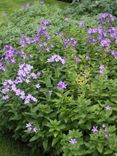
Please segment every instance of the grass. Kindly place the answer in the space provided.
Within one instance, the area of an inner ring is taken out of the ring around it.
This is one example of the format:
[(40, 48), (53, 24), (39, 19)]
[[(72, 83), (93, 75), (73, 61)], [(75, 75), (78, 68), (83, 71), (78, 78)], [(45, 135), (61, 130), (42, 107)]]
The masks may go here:
[(0, 156), (33, 156), (33, 155), (28, 148), (28, 147), (25, 146), (18, 142), (14, 141), (14, 140), (11, 136), (7, 135), (9, 136), (4, 136), (0, 135)]

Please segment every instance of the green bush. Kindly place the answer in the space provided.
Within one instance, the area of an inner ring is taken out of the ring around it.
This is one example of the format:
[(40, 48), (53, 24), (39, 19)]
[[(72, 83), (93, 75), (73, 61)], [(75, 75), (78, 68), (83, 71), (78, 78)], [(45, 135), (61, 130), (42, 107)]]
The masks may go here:
[(111, 0), (80, 0), (78, 1), (74, 4), (75, 5), (67, 9), (68, 10), (64, 12), (67, 14), (69, 13), (75, 16), (77, 19), (77, 16), (81, 15), (85, 15), (89, 14), (92, 15), (96, 15), (102, 12), (108, 12), (114, 15), (115, 16), (117, 16), (117, 12), (116, 8), (117, 4), (117, 0), (109, 1)]
[[(116, 52), (117, 48), (113, 38), (110, 37), (111, 33), (109, 33), (107, 37), (111, 40), (111, 44), (107, 47), (104, 41), (104, 47), (101, 45), (102, 41), (98, 40), (94, 43), (89, 44), (87, 39), (97, 39), (98, 34), (97, 30), (100, 28), (103, 35), (107, 35), (106, 33), (111, 31), (110, 25), (99, 27), (97, 22), (93, 18), (85, 17), (78, 21), (71, 18), (64, 17), (63, 12), (56, 7), (52, 8), (49, 6), (40, 6), (36, 4), (29, 9), (21, 10), (12, 15), (9, 22), (1, 26), (0, 34), (1, 38), (0, 43), (2, 47), (0, 51), (1, 55), (0, 65), (1, 71), (0, 85), (1, 89), (0, 96), (0, 130), (7, 133), (9, 131), (12, 133), (15, 139), (19, 139), (27, 143), (32, 149), (37, 151), (42, 155), (48, 155), (52, 156), (56, 155), (71, 156), (92, 156), (109, 155), (117, 156), (117, 137), (116, 133), (117, 127), (117, 106), (117, 96), (116, 91), (117, 87), (116, 58)], [(88, 37), (89, 31), (93, 31), (96, 30), (96, 33), (90, 33)], [(115, 51), (112, 53), (109, 51), (111, 50)], [(107, 18), (106, 22), (110, 22)], [(113, 31), (116, 32), (113, 26)]]

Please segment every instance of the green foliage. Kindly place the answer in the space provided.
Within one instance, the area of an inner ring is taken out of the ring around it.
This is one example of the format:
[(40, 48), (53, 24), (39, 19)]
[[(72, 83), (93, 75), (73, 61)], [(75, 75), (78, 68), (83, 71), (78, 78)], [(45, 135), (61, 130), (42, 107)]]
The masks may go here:
[[(4, 53), (4, 45), (9, 44), (21, 51), (22, 50), (28, 55), (32, 55), (32, 58), (24, 60), (18, 56), (16, 59), (16, 64), (7, 63), (6, 72), (1, 72), (0, 85), (2, 90), (4, 80), (11, 79), (13, 82), (17, 76), (17, 71), (20, 63), (24, 62), (33, 66), (33, 72), (41, 71), (42, 72), (41, 76), (36, 79), (32, 80), (28, 83), (24, 82), (22, 84), (18, 84), (18, 87), (26, 92), (31, 94), (39, 100), (35, 103), (24, 104), (24, 101), (17, 96), (12, 92), (9, 93), (10, 99), (6, 101), (2, 100), (2, 96), (1, 92), (0, 107), (0, 130), (6, 132), (11, 131), (15, 139), (20, 139), (25, 142), (35, 151), (37, 151), (43, 155), (58, 156), (56, 155), (71, 156), (102, 156), (104, 155), (109, 156), (111, 155), (116, 156), (117, 152), (117, 138), (116, 133), (117, 127), (117, 106), (116, 108), (117, 100), (117, 93), (116, 95), (117, 83), (116, 60), (101, 47), (97, 44), (92, 45), (86, 44), (87, 28), (99, 25), (93, 18), (83, 17), (85, 24), (84, 26), (79, 26), (80, 18), (79, 21), (69, 18), (66, 20), (61, 9), (56, 7), (52, 8), (48, 5), (44, 5), (40, 6), (36, 4), (29, 9), (21, 10), (12, 15), (9, 22), (1, 26), (0, 36), (1, 36), (0, 42), (1, 48), (0, 52), (3, 57)], [(31, 39), (35, 36), (37, 29), (42, 26), (39, 22), (49, 19), (49, 23), (47, 30), (52, 39), (46, 41), (45, 37), (41, 38), (41, 42), (47, 43), (47, 45), (55, 45), (48, 53), (45, 48), (41, 48), (39, 43), (30, 44), (25, 47), (21, 48), (19, 41), (22, 34), (29, 36)], [(50, 63), (46, 60), (55, 54), (59, 55), (63, 58), (65, 57), (66, 64), (64, 64), (57, 62)], [(73, 38), (78, 42), (75, 48), (70, 43), (66, 49), (64, 42), (66, 38)], [(64, 80), (67, 84), (66, 89), (62, 90), (57, 89), (57, 83)], [(34, 127), (36, 127), (37, 131), (32, 133), (26, 126), (28, 122)], [(99, 74), (99, 68), (102, 63), (106, 67), (103, 74)], [(92, 130), (93, 126), (98, 126), (98, 132), (93, 133)], [(70, 143), (70, 139), (75, 139), (78, 141), (74, 144)], [(37, 82), (41, 86), (39, 89), (35, 88)], [(111, 108), (109, 111), (104, 108), (109, 105)], [(74, 61), (75, 58), (79, 58), (79, 62)], [(116, 44), (111, 45), (117, 50)]]
[(114, 15), (115, 16), (117, 16), (117, 12), (116, 8), (117, 4), (117, 0), (111, 0), (113, 1), (107, 0), (81, 0), (77, 1), (74, 5), (75, 6), (71, 6), (69, 9), (65, 10), (66, 15), (67, 14), (71, 14), (75, 16), (77, 19), (77, 16), (81, 15), (85, 15), (89, 14), (92, 15), (96, 15), (102, 12), (108, 12)]

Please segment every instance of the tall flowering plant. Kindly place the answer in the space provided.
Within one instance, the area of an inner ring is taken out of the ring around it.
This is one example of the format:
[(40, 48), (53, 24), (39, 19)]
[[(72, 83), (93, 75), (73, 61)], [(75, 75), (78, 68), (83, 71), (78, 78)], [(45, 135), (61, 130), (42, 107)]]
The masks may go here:
[(107, 13), (99, 15), (98, 20), (100, 24), (97, 28), (88, 28), (85, 26), (89, 24), (85, 22), (78, 24), (76, 20), (71, 24), (72, 19), (59, 19), (62, 26), (62, 33), (61, 29), (56, 32), (50, 31), (57, 24), (53, 24), (54, 20), (41, 20), (39, 28), (33, 34), (28, 36), (23, 33), (19, 38), (19, 42), (16, 47), (7, 44), (3, 49), (0, 61), (0, 70), (2, 77), (0, 80), (0, 117), (1, 115), (0, 129), (6, 131), (10, 131), (13, 133), (14, 137), (28, 143), (34, 150), (38, 149), (41, 154), (52, 155), (76, 156), (95, 155), (115, 155), (117, 152), (117, 146), (116, 142), (117, 138), (116, 133), (116, 90), (117, 84), (115, 68), (116, 58), (116, 28), (112, 26), (115, 19), (112, 15)]

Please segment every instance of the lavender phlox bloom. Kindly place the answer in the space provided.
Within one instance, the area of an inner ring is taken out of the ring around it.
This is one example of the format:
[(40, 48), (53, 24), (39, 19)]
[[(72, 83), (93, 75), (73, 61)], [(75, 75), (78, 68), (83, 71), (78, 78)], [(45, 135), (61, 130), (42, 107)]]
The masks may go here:
[(3, 63), (4, 62), (0, 62), (0, 70), (5, 71), (5, 67)]
[(111, 110), (112, 108), (108, 105), (106, 106), (105, 107), (106, 110)]
[(114, 55), (114, 57), (117, 61), (117, 51), (112, 50), (111, 53), (113, 57)]
[(5, 52), (5, 60), (11, 63), (15, 63), (16, 61), (14, 57), (16, 53), (14, 52), (16, 51), (12, 46), (8, 45), (7, 44), (4, 48)]
[[(23, 81), (25, 81), (32, 76), (34, 79), (36, 76), (36, 74), (32, 73), (31, 72), (31, 71), (33, 68), (34, 67), (29, 64), (22, 63), (24, 64), (20, 64), (19, 69), (17, 75), (18, 75), (17, 80), (20, 80), (22, 84)], [(32, 75), (31, 76), (31, 74), (32, 74)], [(35, 76), (35, 77), (34, 78), (34, 76)]]
[(77, 142), (77, 140), (75, 139), (71, 139), (70, 138), (69, 143), (74, 144), (78, 143)]
[(29, 75), (34, 79), (37, 79), (38, 77), (37, 76), (34, 72)]
[(41, 71), (38, 71), (37, 74), (38, 77), (40, 77), (42, 73)]
[(25, 96), (24, 104), (28, 104), (32, 101), (33, 102), (37, 102), (37, 99), (30, 94), (26, 95), (28, 96)]
[(65, 64), (66, 63), (64, 58), (61, 57), (61, 56), (54, 54), (56, 55), (54, 55), (47, 59), (47, 62), (51, 63), (52, 62), (59, 62), (63, 64)]
[(77, 41), (73, 38), (67, 38), (69, 39), (64, 39), (64, 45), (67, 49), (70, 44), (74, 49), (76, 47), (77, 43)]
[(31, 42), (30, 38), (24, 35), (22, 35), (20, 39), (20, 43), (22, 47), (24, 47), (30, 44), (31, 44)]
[(46, 26), (49, 25), (49, 21), (48, 20), (45, 20), (41, 21), (41, 25), (42, 24)]
[(97, 133), (98, 131), (98, 126), (93, 126), (92, 131), (93, 133)]
[(30, 132), (32, 131), (32, 124), (31, 123), (27, 123), (26, 126), (25, 126), (29, 133)]
[(37, 30), (37, 35), (36, 35), (39, 39), (40, 42), (40, 38), (44, 36), (45, 36), (45, 37), (48, 41), (50, 38), (50, 37), (47, 31), (45, 30), (48, 28), (44, 27), (42, 27)]
[(30, 123), (26, 123), (26, 128), (32, 127), (32, 124)]
[(100, 68), (99, 72), (100, 74), (104, 74), (105, 65), (104, 67), (104, 65), (100, 65), (99, 70)]
[(85, 21), (80, 21), (79, 24), (80, 27), (84, 27), (85, 25)]
[(17, 50), (11, 46), (10, 45), (6, 45), (4, 48), (5, 54), (5, 61), (9, 62), (10, 63), (16, 63), (16, 61), (15, 56), (20, 55), (22, 57), (24, 58), (22, 59), (26, 59), (27, 58), (26, 54), (22, 51)]
[(79, 63), (80, 61), (81, 60), (77, 57), (74, 58), (75, 63)]
[(106, 38), (102, 40), (101, 39), (100, 46), (105, 47), (109, 47), (111, 43), (110, 39)]
[(97, 28), (91, 28), (88, 30), (88, 34), (93, 34), (97, 33), (98, 29), (97, 31)]
[(57, 85), (57, 89), (60, 90), (66, 89), (67, 88), (67, 84), (63, 81), (60, 81)]
[(112, 25), (113, 23), (114, 21), (115, 23), (115, 17), (113, 16), (109, 13), (102, 13), (98, 15), (97, 19), (99, 23)]
[(35, 126), (32, 130), (33, 133), (34, 131), (36, 134), (38, 130)]
[(37, 133), (38, 129), (36, 127), (32, 127), (34, 126), (30, 123), (26, 123), (26, 124), (25, 128), (30, 132), (32, 132)]

